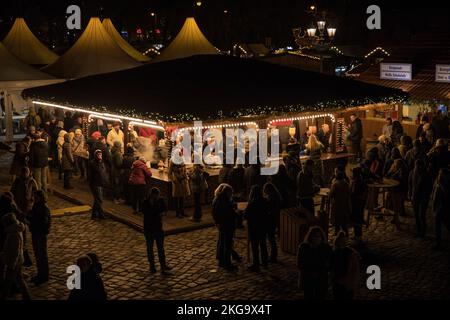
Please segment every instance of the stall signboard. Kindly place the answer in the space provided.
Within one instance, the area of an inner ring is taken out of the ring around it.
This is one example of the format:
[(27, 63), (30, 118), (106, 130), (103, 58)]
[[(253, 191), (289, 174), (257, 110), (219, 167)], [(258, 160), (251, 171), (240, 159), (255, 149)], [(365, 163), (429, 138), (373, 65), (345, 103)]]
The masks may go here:
[(438, 65), (440, 64), (436, 65), (436, 76), (435, 81), (437, 82), (441, 82), (450, 83), (450, 65)]
[(412, 64), (392, 63), (381, 63), (380, 66), (380, 79), (392, 80), (411, 81), (412, 79)]

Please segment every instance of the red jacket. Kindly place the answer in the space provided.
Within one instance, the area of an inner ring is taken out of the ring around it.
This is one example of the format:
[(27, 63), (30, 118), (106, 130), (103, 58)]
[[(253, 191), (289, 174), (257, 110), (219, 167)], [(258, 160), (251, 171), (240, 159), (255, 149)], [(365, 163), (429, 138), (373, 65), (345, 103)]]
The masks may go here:
[(150, 170), (144, 162), (140, 160), (137, 160), (133, 162), (130, 176), (129, 180), (129, 184), (132, 185), (145, 185), (148, 183), (146, 182), (152, 175), (152, 174)]

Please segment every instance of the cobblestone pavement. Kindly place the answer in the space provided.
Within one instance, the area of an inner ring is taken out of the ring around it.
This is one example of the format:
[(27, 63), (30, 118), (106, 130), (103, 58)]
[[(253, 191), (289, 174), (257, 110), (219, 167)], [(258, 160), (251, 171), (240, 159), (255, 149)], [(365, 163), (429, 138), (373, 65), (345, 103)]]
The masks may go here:
[[(39, 287), (30, 284), (30, 290), (34, 299), (66, 299), (69, 293), (66, 287), (66, 267), (73, 264), (78, 257), (89, 252), (97, 253), (103, 264), (103, 278), (110, 299), (300, 299), (304, 296), (297, 289), (297, 273), (294, 256), (281, 253), (278, 264), (273, 264), (258, 274), (247, 271), (245, 262), (239, 264), (239, 271), (232, 273), (216, 269), (215, 248), (217, 233), (215, 227), (166, 237), (166, 251), (168, 262), (174, 269), (171, 276), (163, 276), (158, 273), (153, 275), (149, 273), (143, 234), (113, 220), (91, 221), (88, 215), (59, 217), (54, 219), (49, 241), (50, 281)], [(402, 230), (397, 232), (389, 220), (379, 221), (375, 219), (369, 229), (365, 230), (366, 246), (360, 250), (362, 257), (362, 268), (361, 289), (357, 297), (361, 299), (450, 299), (450, 253), (449, 238), (447, 232), (444, 251), (432, 251), (433, 240), (431, 228), (427, 240), (412, 239), (414, 219), (410, 216), (402, 219)], [(365, 287), (365, 267), (375, 263), (381, 267), (381, 290), (368, 291)], [(240, 231), (235, 246), (242, 256), (246, 257), (246, 243)], [(50, 195), (50, 208), (73, 205)], [(0, 160), (0, 185), (5, 188), (5, 169)], [(35, 267), (25, 269), (27, 280), (35, 273)]]

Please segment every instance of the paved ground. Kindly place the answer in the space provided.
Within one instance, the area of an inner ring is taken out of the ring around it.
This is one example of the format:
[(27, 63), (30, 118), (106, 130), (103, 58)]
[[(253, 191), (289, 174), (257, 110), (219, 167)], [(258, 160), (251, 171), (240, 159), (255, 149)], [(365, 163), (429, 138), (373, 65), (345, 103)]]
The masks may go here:
[[(217, 233), (214, 227), (166, 237), (166, 249), (168, 261), (174, 268), (172, 276), (151, 275), (148, 271), (144, 239), (142, 234), (127, 226), (111, 220), (93, 222), (87, 214), (54, 218), (49, 241), (49, 257), (51, 272), (51, 279), (48, 283), (39, 287), (29, 286), (34, 299), (65, 299), (69, 293), (66, 287), (66, 267), (72, 264), (81, 255), (91, 252), (97, 253), (103, 263), (104, 270), (103, 277), (110, 299), (301, 299), (303, 294), (296, 289), (297, 275), (294, 256), (281, 253), (279, 264), (271, 265), (259, 274), (247, 272), (245, 262), (239, 264), (239, 269), (235, 274), (216, 269), (215, 248)], [(450, 248), (447, 233), (445, 250), (437, 252), (431, 250), (433, 237), (431, 228), (426, 240), (413, 239), (413, 218), (402, 218), (402, 230), (397, 232), (389, 221), (378, 221), (374, 219), (373, 223), (365, 233), (367, 244), (361, 251), (363, 262), (361, 289), (358, 295), (358, 299), (450, 299)], [(365, 287), (364, 269), (368, 264), (379, 264), (382, 272), (382, 290), (369, 291)], [(50, 200), (51, 209), (74, 205), (51, 195)], [(246, 245), (243, 234), (239, 233), (235, 248), (245, 257)], [(4, 173), (7, 169), (0, 156), (0, 185), (5, 186), (8, 182)], [(28, 277), (34, 274), (34, 266), (25, 271)]]

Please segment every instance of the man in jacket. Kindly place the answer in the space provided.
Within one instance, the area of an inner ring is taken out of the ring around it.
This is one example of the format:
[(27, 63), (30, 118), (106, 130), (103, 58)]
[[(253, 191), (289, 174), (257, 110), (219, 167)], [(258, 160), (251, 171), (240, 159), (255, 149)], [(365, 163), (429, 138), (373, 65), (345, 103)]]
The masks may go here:
[(160, 196), (160, 192), (158, 188), (153, 188), (143, 203), (143, 212), (144, 218), (143, 222), (144, 226), (144, 234), (146, 241), (148, 258), (151, 273), (156, 273), (155, 262), (153, 248), (154, 242), (156, 242), (161, 269), (161, 273), (165, 274), (173, 268), (167, 266), (164, 247), (164, 233), (162, 221), (162, 217), (166, 210), (166, 206), (163, 199)]
[(320, 187), (314, 183), (313, 176), (313, 170), (314, 162), (309, 158), (305, 163), (302, 171), (298, 174), (297, 179), (297, 195), (298, 205), (302, 208), (307, 209), (311, 215), (314, 216), (314, 201), (313, 199), (315, 194), (320, 191)]
[(37, 286), (48, 281), (49, 277), (49, 269), (47, 249), (47, 238), (50, 231), (51, 219), (50, 211), (46, 203), (45, 195), (41, 189), (35, 192), (34, 198), (35, 200), (29, 219), (29, 228), (32, 235), (32, 242), (36, 260), (37, 270), (37, 275), (31, 279)]
[(89, 169), (89, 181), (92, 194), (94, 198), (94, 201), (92, 209), (92, 219), (105, 219), (104, 212), (102, 207), (103, 199), (103, 189), (106, 184), (107, 186), (107, 174), (104, 162), (102, 156), (102, 151), (97, 149), (94, 153), (94, 159), (90, 162)]
[(16, 283), (20, 288), (23, 300), (30, 300), (30, 295), (27, 286), (23, 278), (22, 271), (22, 266), (24, 261), (23, 250), (24, 250), (23, 243), (23, 232), (25, 231), (25, 227), (22, 223), (18, 221), (14, 213), (7, 213), (1, 220), (1, 227), (4, 228), (6, 235), (2, 251), (0, 254), (0, 261), (2, 261), (2, 271), (4, 266), (6, 273), (1, 294), (0, 295), (0, 300), (6, 299), (10, 294), (13, 284)]
[(361, 120), (355, 115), (357, 114), (352, 114), (350, 117), (351, 122), (349, 126), (350, 135), (349, 138), (351, 141), (353, 153), (355, 154), (356, 161), (358, 161), (362, 158), (361, 141), (363, 137), (363, 129)]
[(33, 175), (35, 179), (37, 184), (38, 190), (42, 190), (45, 194), (47, 191), (47, 178), (48, 164), (49, 148), (48, 143), (39, 135), (34, 136), (35, 141), (30, 145), (30, 159)]
[(114, 147), (114, 142), (119, 141), (121, 144), (121, 152), (123, 155), (124, 151), (124, 134), (122, 130), (120, 128), (120, 122), (115, 122), (113, 126), (112, 130), (110, 130), (107, 136), (107, 143), (110, 148)]

